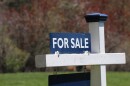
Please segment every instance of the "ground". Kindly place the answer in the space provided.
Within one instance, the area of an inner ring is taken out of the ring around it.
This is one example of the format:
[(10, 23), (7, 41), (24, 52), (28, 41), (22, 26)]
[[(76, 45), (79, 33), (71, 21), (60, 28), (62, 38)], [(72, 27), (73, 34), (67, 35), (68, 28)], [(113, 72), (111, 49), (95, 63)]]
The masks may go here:
[[(39, 72), (36, 72), (32, 73), (14, 73), (0, 74), (0, 86), (48, 86), (48, 75), (52, 75), (54, 73), (45, 73)], [(107, 72), (107, 86), (130, 86), (130, 72)]]

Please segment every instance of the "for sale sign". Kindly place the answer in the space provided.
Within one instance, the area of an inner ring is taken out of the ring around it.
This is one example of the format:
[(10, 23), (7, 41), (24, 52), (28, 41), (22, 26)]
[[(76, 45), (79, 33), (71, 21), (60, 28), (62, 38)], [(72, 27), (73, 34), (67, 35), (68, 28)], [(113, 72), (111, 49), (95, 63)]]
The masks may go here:
[(50, 33), (50, 49), (51, 53), (56, 53), (54, 52), (59, 51), (59, 53), (84, 53), (86, 51), (91, 51), (90, 35), (89, 33)]

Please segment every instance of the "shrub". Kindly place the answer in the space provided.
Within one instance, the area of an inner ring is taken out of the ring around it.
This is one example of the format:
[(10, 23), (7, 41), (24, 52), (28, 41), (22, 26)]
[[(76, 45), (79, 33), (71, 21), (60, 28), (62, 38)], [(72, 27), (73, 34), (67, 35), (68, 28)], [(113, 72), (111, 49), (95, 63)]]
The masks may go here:
[(5, 45), (6, 49), (6, 54), (5, 61), (6, 65), (5, 63), (6, 67), (6, 71), (11, 72), (17, 72), (24, 66), (29, 55), (27, 52), (21, 50), (14, 45), (12, 41), (8, 38), (6, 38), (4, 42), (5, 42), (6, 46)]

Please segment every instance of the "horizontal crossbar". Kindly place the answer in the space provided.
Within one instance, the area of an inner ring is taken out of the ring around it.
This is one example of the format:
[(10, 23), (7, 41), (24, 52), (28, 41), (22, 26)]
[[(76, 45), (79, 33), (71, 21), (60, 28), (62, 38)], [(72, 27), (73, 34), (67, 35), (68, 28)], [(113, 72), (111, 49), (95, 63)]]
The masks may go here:
[(100, 53), (96, 54), (58, 54), (60, 55), (56, 54), (52, 54), (38, 55), (35, 57), (35, 61), (36, 65), (37, 68), (48, 67), (53, 67), (68, 66), (72, 66), (87, 65), (100, 65), (115, 64), (125, 64), (126, 62), (125, 53)]

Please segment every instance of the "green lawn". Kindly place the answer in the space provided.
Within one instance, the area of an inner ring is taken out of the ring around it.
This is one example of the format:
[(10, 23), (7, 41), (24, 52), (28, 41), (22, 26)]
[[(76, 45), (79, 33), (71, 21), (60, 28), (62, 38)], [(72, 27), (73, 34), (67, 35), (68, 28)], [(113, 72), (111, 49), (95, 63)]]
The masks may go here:
[(107, 72), (107, 85), (110, 86), (130, 86), (130, 72)]
[[(13, 74), (0, 74), (0, 86), (48, 86), (48, 82), (47, 78), (48, 80), (48, 75), (53, 73), (15, 73)], [(130, 86), (130, 73), (126, 72), (107, 72), (107, 86)]]
[(49, 73), (15, 73), (13, 74), (0, 74), (0, 86), (48, 86), (47, 82), (47, 78)]

